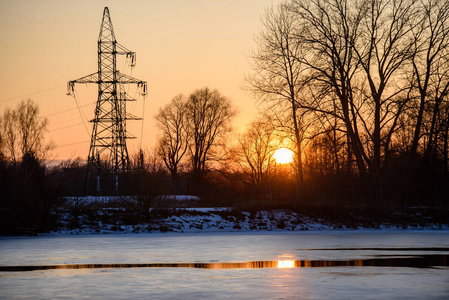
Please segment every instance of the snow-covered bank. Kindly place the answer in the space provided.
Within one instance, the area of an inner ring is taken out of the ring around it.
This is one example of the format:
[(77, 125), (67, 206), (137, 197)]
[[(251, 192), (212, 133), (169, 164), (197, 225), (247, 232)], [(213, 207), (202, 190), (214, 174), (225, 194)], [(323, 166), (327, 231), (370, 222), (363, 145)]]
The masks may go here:
[(98, 211), (91, 215), (80, 213), (74, 217), (72, 213), (61, 213), (58, 229), (50, 234), (82, 234), (105, 233), (137, 233), (160, 232), (183, 232), (187, 233), (210, 232), (243, 232), (272, 231), (287, 232), (308, 231), (359, 230), (363, 229), (378, 230), (382, 229), (387, 230), (449, 230), (449, 226), (445, 224), (439, 224), (421, 219), (413, 221), (399, 222), (376, 222), (361, 218), (345, 223), (326, 220), (310, 214), (303, 214), (292, 212), (288, 210), (279, 210), (251, 212), (242, 212), (227, 208), (194, 208), (172, 209), (157, 209), (150, 211), (150, 221), (138, 222), (127, 217), (116, 217), (124, 214), (124, 210), (117, 208)]

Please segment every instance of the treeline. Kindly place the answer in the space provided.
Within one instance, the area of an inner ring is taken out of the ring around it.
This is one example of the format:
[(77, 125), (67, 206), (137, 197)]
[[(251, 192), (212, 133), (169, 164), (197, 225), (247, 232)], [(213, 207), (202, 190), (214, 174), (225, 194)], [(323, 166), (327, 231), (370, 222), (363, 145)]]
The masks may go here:
[(448, 205), (448, 151), (449, 109), (447, 96), (449, 89), (449, 2), (436, 0), (415, 1), (409, 0), (348, 0), (312, 1), (291, 0), (267, 11), (264, 20), (264, 28), (258, 36), (258, 47), (252, 55), (254, 73), (248, 76), (248, 87), (258, 96), (270, 115), (276, 129), (288, 138), (296, 154), (296, 170), (298, 177), (299, 197), (306, 194), (305, 202), (334, 198), (339, 202), (348, 200), (353, 204), (376, 206), (401, 205)]
[[(187, 97), (180, 95), (159, 112), (157, 119), (163, 134), (157, 150), (176, 182), (180, 168), (183, 174), (198, 173), (197, 158), (202, 157), (202, 175), (207, 168), (209, 175), (229, 184), (227, 189), (237, 193), (241, 206), (255, 199), (260, 205), (298, 207), (321, 205), (333, 207), (366, 207), (375, 208), (417, 206), (446, 207), (449, 200), (448, 151), (449, 115), (448, 97), (449, 85), (449, 3), (445, 1), (377, 0), (355, 1), (351, 0), (311, 1), (287, 1), (267, 11), (263, 19), (263, 28), (257, 37), (257, 47), (251, 56), (253, 72), (247, 75), (245, 86), (258, 97), (261, 113), (243, 135), (207, 144), (207, 132), (200, 132), (200, 128), (208, 128), (206, 123), (197, 123), (194, 118), (205, 122), (213, 119), (200, 114), (192, 106), (200, 90)], [(274, 161), (273, 154), (280, 147), (290, 148), (296, 154), (293, 164), (281, 166)], [(202, 156), (198, 149), (207, 149)]]
[[(200, 196), (206, 205), (223, 205), (250, 210), (276, 208), (303, 209), (317, 207), (334, 211), (355, 208), (380, 210), (384, 209), (421, 206), (446, 209), (449, 202), (449, 2), (438, 0), (329, 0), (291, 0), (267, 10), (264, 16), (262, 29), (256, 38), (257, 46), (250, 57), (252, 72), (246, 76), (246, 88), (259, 99), (259, 115), (241, 135), (230, 128), (237, 110), (230, 100), (216, 90), (201, 88), (188, 95), (179, 94), (157, 112), (159, 139), (153, 150), (142, 150), (130, 158), (130, 172), (119, 176), (119, 195), (137, 195), (143, 211), (152, 205), (154, 196), (168, 194), (190, 194)], [(38, 106), (29, 100), (19, 104), (15, 110), (6, 109), (1, 117), (0, 128), (2, 227), (16, 221), (17, 226), (49, 228), (52, 223), (51, 213), (61, 196), (79, 196), (96, 194), (97, 178), (85, 179), (86, 166), (82, 158), (55, 166), (43, 163), (52, 145), (44, 142), (47, 120), (38, 116)], [(283, 147), (292, 150), (295, 158), (291, 163), (281, 164), (274, 159), (275, 150)], [(115, 177), (100, 176), (101, 194), (115, 194)]]
[(29, 99), (19, 103), (15, 109), (6, 108), (0, 119), (0, 218), (0, 233), (22, 233), (27, 228), (40, 228), (44, 230), (50, 227), (52, 221), (51, 210), (58, 197), (56, 191), (57, 187), (52, 180), (52, 176), (47, 173), (43, 160), (48, 152), (53, 146), (49, 143), (45, 143), (43, 138), (48, 123), (45, 118), (40, 117), (38, 106)]

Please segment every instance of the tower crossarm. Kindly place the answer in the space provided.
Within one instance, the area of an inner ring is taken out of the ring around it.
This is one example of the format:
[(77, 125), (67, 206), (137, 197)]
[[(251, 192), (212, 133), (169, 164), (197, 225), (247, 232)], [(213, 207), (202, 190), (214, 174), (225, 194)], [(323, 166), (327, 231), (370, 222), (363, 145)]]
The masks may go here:
[(146, 81), (141, 81), (143, 80), (138, 79), (122, 73), (119, 71), (117, 71), (117, 79), (118, 83), (125, 84), (146, 84)]
[(99, 79), (98, 72), (85, 76), (74, 80), (72, 80), (67, 83), (67, 95), (73, 95), (74, 93), (74, 87), (75, 83), (85, 84), (88, 83), (98, 83)]
[(96, 72), (89, 75), (79, 78), (75, 80), (70, 81), (68, 82), (79, 83), (98, 83), (98, 72)]
[(121, 74), (118, 70), (117, 73), (117, 79), (118, 83), (123, 84), (137, 84), (138, 88), (139, 87), (141, 95), (145, 96), (147, 93), (147, 82), (138, 79), (122, 73)]
[(125, 117), (127, 121), (128, 120), (142, 120), (142, 118), (140, 117), (138, 117), (132, 114), (128, 113), (127, 113)]
[(126, 55), (127, 60), (130, 66), (133, 67), (136, 65), (136, 54), (135, 52), (128, 49), (122, 45), (118, 43), (116, 43), (116, 54), (121, 55)]
[(99, 84), (104, 82), (124, 84), (137, 84), (140, 89), (140, 93), (143, 95), (147, 95), (147, 82), (138, 79), (128, 75), (124, 74), (117, 70), (116, 73), (116, 81), (105, 81), (99, 80), (98, 72), (79, 78), (75, 80), (72, 80), (67, 83), (67, 95), (73, 95), (74, 91), (74, 87), (75, 83), (81, 84), (94, 83)]
[(137, 84), (137, 86), (140, 90), (140, 94), (144, 97), (147, 93), (147, 82), (130, 76), (122, 73), (119, 72), (121, 71), (117, 71), (117, 79), (118, 83), (125, 84)]

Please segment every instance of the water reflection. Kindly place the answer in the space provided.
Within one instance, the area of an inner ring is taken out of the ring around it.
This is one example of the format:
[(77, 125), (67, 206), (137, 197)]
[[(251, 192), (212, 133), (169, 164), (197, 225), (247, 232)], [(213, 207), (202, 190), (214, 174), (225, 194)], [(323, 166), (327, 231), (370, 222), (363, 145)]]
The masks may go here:
[(202, 263), (141, 263), (119, 264), (74, 264), (30, 266), (0, 266), (0, 272), (16, 272), (42, 270), (71, 269), (95, 269), (118, 268), (191, 268), (214, 269), (249, 269), (272, 268), (303, 268), (326, 267), (365, 267), (369, 266), (384, 267), (407, 267), (418, 268), (441, 267), (447, 267), (449, 255), (420, 255), (416, 256), (400, 256), (384, 258), (361, 259), (347, 260), (289, 260), (267, 261), (234, 262)]
[(279, 260), (278, 262), (278, 266), (276, 267), (281, 268), (294, 268), (295, 266), (295, 261), (293, 260)]
[(415, 248), (393, 247), (388, 248), (386, 247), (354, 247), (352, 248), (320, 248), (302, 249), (298, 249), (296, 250), (313, 251), (416, 251), (440, 251), (445, 252), (449, 251), (449, 248), (445, 247), (419, 247)]

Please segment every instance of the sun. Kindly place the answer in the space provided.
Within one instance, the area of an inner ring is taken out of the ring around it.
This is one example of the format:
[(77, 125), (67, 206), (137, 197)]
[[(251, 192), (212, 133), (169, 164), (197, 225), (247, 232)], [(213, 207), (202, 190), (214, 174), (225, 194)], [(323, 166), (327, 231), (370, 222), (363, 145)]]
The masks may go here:
[(293, 160), (293, 152), (290, 150), (286, 148), (281, 148), (277, 150), (276, 150), (273, 156), (275, 158), (276, 162), (277, 163), (282, 164), (291, 163)]

